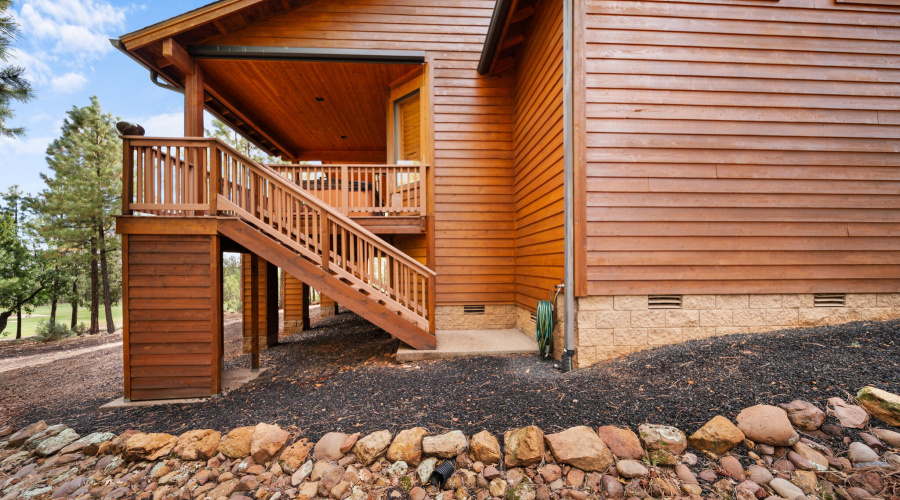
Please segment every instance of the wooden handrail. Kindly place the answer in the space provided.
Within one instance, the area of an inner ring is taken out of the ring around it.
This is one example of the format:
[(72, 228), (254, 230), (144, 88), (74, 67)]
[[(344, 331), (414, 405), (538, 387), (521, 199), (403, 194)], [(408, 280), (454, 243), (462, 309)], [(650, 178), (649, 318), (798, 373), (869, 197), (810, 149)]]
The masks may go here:
[(335, 208), (345, 215), (358, 216), (374, 215), (393, 216), (425, 216), (427, 212), (427, 194), (424, 189), (429, 165), (402, 164), (263, 164)]
[[(256, 162), (216, 138), (167, 138), (123, 137), (125, 166), (129, 170), (123, 177), (123, 194), (129, 198), (123, 205), (123, 210), (168, 215), (217, 215), (224, 212), (235, 215), (357, 289), (362, 290), (374, 300), (378, 300), (424, 330), (430, 330), (435, 272), (356, 223), (346, 215), (277, 172)], [(350, 166), (343, 166), (345, 180)], [(426, 170), (415, 165), (420, 173)]]

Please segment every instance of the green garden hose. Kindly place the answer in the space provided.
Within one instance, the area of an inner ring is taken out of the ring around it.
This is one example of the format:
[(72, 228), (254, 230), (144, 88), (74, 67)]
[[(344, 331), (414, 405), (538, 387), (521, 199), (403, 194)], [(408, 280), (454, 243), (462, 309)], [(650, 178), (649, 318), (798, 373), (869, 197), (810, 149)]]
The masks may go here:
[[(553, 344), (552, 336), (554, 328), (554, 305), (559, 294), (560, 289), (557, 289), (556, 296), (550, 301), (539, 301), (537, 306), (536, 317), (536, 337), (539, 347), (539, 353), (544, 357), (549, 357), (551, 353)], [(553, 290), (549, 294), (553, 296)]]

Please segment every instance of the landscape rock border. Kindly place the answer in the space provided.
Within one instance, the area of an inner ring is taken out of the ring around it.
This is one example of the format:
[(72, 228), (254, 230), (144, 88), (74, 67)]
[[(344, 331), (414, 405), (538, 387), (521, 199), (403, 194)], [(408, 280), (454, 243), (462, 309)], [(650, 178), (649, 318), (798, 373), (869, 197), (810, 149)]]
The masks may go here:
[[(758, 405), (742, 410), (734, 423), (720, 414), (687, 436), (681, 429), (658, 424), (640, 424), (637, 435), (628, 428), (578, 426), (547, 434), (534, 425), (507, 430), (501, 440), (485, 430), (469, 437), (457, 430), (435, 434), (422, 427), (392, 432), (386, 429), (365, 435), (331, 432), (312, 444), (298, 429), (289, 430), (265, 423), (233, 429), (224, 434), (214, 429), (194, 429), (178, 435), (127, 431), (119, 435), (96, 433), (81, 437), (70, 427), (37, 422), (18, 431), (9, 427), (0, 429), (0, 500), (57, 498), (220, 499), (278, 500), (282, 498), (348, 500), (551, 500), (601, 498), (772, 498), (847, 498), (898, 498), (900, 486), (900, 431), (882, 427), (856, 432), (868, 408), (842, 400), (830, 401), (831, 411), (846, 427), (826, 423), (823, 410), (798, 399), (781, 405)], [(882, 413), (892, 406), (880, 404), (870, 415), (887, 423), (893, 416)], [(443, 483), (431, 479), (437, 466), (453, 471)], [(877, 393), (879, 400), (891, 401), (897, 395)]]

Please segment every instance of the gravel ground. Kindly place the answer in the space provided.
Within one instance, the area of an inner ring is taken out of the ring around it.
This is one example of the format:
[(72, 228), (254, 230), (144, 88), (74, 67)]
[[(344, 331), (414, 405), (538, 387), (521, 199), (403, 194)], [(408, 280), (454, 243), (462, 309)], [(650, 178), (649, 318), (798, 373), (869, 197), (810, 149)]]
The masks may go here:
[[(422, 425), (434, 432), (449, 428), (460, 429), (469, 434), (485, 428), (495, 433), (533, 423), (550, 432), (576, 425), (637, 425), (644, 422), (672, 424), (690, 432), (718, 413), (733, 419), (740, 409), (758, 403), (779, 403), (802, 397), (823, 407), (828, 397), (850, 395), (867, 383), (895, 393), (900, 392), (900, 322), (865, 322), (764, 334), (733, 335), (656, 348), (564, 375), (551, 363), (532, 356), (479, 357), (396, 365), (392, 359), (399, 342), (349, 312), (320, 322), (314, 330), (282, 338), (282, 343), (261, 353), (261, 365), (270, 368), (256, 380), (224, 397), (193, 405), (168, 405), (98, 413), (95, 408), (121, 394), (121, 352), (97, 358), (59, 361), (44, 367), (9, 372), (0, 391), (0, 421), (20, 426), (42, 418), (51, 423), (65, 422), (82, 433), (103, 430), (119, 432), (129, 428), (176, 433), (193, 428), (229, 429), (262, 421), (300, 427), (313, 440), (328, 431), (355, 431), (394, 430)], [(249, 356), (237, 355), (225, 363), (227, 368), (248, 366)], [(239, 323), (227, 328), (239, 332)]]

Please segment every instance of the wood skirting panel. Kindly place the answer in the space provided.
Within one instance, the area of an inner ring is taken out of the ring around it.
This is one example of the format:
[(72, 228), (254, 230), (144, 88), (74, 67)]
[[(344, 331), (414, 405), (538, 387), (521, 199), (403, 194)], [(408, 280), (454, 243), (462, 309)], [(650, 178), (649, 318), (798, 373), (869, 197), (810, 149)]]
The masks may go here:
[(539, 300), (547, 300), (549, 291), (563, 280), (564, 265), (563, 162), (562, 28), (562, 0), (545, 0), (539, 4), (525, 37), (525, 44), (517, 58), (516, 67), (514, 143), (515, 175), (516, 263), (515, 283), (516, 303), (533, 311)]
[(900, 34), (896, 9), (885, 7), (786, 0), (777, 3), (583, 0), (586, 11), (583, 52), (586, 142), (587, 294), (886, 292), (897, 290), (900, 273), (900, 94)]
[(212, 360), (219, 357), (215, 350), (221, 348), (219, 341), (213, 338), (211, 327), (216, 321), (217, 308), (212, 307), (217, 298), (220, 276), (211, 270), (218, 267), (213, 256), (219, 246), (214, 235), (160, 235), (130, 234), (125, 236), (127, 243), (125, 270), (126, 304), (126, 397), (135, 400), (207, 397), (218, 391), (219, 366)]
[[(356, 0), (349, 2), (317, 1), (236, 32), (206, 40), (207, 44), (399, 50), (424, 50), (429, 64), (434, 133), (433, 154), (434, 175), (435, 245), (434, 268), (437, 273), (436, 304), (509, 303), (514, 302), (515, 246), (513, 167), (513, 99), (512, 77), (486, 77), (478, 75), (476, 68), (494, 6), (494, 0), (449, 0), (438, 3), (427, 0), (394, 1), (388, 0)], [(384, 121), (371, 126), (384, 127)]]

